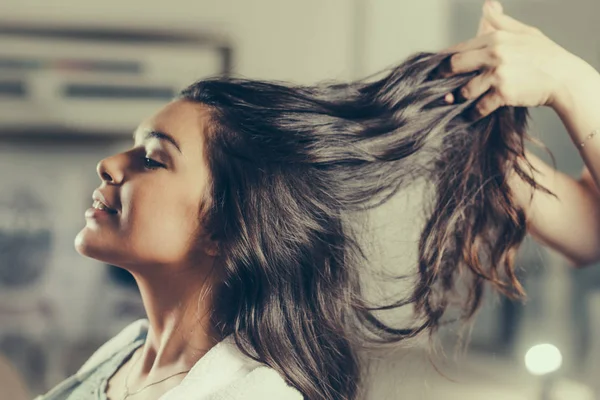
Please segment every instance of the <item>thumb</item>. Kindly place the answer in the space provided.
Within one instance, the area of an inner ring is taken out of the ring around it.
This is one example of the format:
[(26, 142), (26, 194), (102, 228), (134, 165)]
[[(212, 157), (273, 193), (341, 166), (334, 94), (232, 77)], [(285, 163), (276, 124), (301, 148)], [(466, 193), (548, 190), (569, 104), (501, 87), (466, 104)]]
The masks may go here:
[(476, 36), (482, 36), (486, 34), (490, 33), (496, 30), (491, 23), (484, 17), (486, 16), (482, 16), (479, 22), (479, 24)]
[(495, 0), (486, 0), (485, 3), (487, 3), (483, 6), (486, 7), (487, 6), (491, 11), (495, 11), (496, 12), (501, 13), (505, 12), (503, 10), (502, 4), (499, 1)]
[(530, 32), (533, 28), (505, 14), (500, 3), (494, 0), (487, 0), (484, 9), (483, 18), (495, 30), (503, 30), (511, 32)]
[(482, 9), (482, 15), (479, 22), (478, 30), (476, 36), (481, 36), (492, 32), (496, 30), (486, 17), (486, 13), (491, 10), (495, 10), (499, 12), (503, 12), (502, 7), (499, 2), (495, 2), (490, 0), (485, 0)]

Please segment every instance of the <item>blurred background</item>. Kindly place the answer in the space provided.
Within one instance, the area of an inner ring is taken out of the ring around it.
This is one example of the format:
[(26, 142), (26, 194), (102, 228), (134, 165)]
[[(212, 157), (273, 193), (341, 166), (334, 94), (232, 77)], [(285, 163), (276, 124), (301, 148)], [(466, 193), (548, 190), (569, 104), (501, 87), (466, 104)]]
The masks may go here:
[[(44, 392), (75, 371), (98, 346), (144, 313), (135, 283), (123, 271), (76, 254), (72, 240), (84, 224), (83, 211), (91, 206), (91, 193), (101, 183), (94, 169), (100, 158), (132, 146), (131, 134), (139, 122), (169, 100), (179, 89), (197, 79), (220, 73), (307, 83), (331, 79), (346, 80), (364, 77), (400, 61), (416, 51), (436, 51), (475, 35), (483, 0), (244, 0), (152, 2), (137, 0), (91, 2), (78, 0), (3, 0), (0, 4), (0, 314), (0, 399), (27, 399)], [(454, 329), (441, 332), (448, 355), (440, 375), (428, 360), (425, 343), (412, 343), (393, 353), (374, 354), (368, 387), (368, 399), (556, 399), (583, 400), (600, 398), (600, 270), (595, 264), (579, 271), (569, 267), (563, 258), (528, 239), (521, 249), (517, 262), (530, 299), (521, 304), (489, 295), (473, 329), (469, 351), (458, 359), (453, 356)], [(600, 2), (593, 0), (503, 0), (505, 12), (539, 28), (551, 38), (598, 68), (600, 63), (598, 25)], [(418, 189), (406, 192), (373, 213), (372, 257), (375, 263), (404, 273), (414, 267), (420, 198)], [(553, 151), (559, 170), (578, 176), (583, 164), (558, 118), (551, 110), (535, 109), (531, 131)]]

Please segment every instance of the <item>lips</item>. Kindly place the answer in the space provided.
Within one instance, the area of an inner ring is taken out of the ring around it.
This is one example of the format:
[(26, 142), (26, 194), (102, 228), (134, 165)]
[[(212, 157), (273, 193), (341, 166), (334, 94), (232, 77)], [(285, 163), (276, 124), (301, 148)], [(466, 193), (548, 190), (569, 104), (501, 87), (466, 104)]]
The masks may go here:
[(95, 190), (92, 197), (94, 201), (94, 205), (99, 204), (100, 204), (102, 208), (111, 213), (117, 213), (117, 211), (106, 198), (99, 190)]

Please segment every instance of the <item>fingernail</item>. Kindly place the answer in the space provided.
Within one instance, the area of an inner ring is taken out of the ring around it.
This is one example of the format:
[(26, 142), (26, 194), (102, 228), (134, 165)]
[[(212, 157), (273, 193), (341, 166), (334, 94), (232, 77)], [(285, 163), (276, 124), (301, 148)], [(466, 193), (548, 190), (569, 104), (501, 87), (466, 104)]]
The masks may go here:
[(492, 13), (496, 12), (495, 7), (493, 4), (494, 3), (490, 0), (485, 0), (485, 2), (483, 10), (483, 15), (488, 15), (491, 13)]

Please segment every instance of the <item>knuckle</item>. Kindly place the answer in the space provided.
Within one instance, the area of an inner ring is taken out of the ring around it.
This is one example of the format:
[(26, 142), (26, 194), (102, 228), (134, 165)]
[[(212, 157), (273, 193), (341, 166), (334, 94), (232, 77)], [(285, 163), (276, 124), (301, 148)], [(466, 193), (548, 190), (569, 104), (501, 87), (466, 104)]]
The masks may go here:
[(504, 86), (497, 88), (496, 93), (503, 102), (507, 102), (510, 101), (511, 96), (511, 92), (508, 86), (504, 85), (506, 86)]
[(466, 86), (465, 86), (460, 89), (460, 94), (464, 99), (468, 99), (470, 95), (470, 89)]
[(499, 44), (497, 44), (489, 48), (489, 55), (492, 60), (498, 65), (504, 63), (506, 59), (506, 51), (505, 47)]
[(476, 104), (475, 109), (478, 114), (483, 115), (486, 113), (487, 109), (487, 101), (484, 99), (483, 99)]
[(461, 55), (460, 54), (456, 54), (452, 56), (451, 56), (448, 63), (448, 68), (451, 73), (457, 72), (458, 67), (461, 57), (460, 59)]
[(496, 68), (494, 72), (494, 79), (497, 87), (502, 87), (506, 85), (508, 81), (508, 73), (507, 68), (501, 66), (497, 68)]

